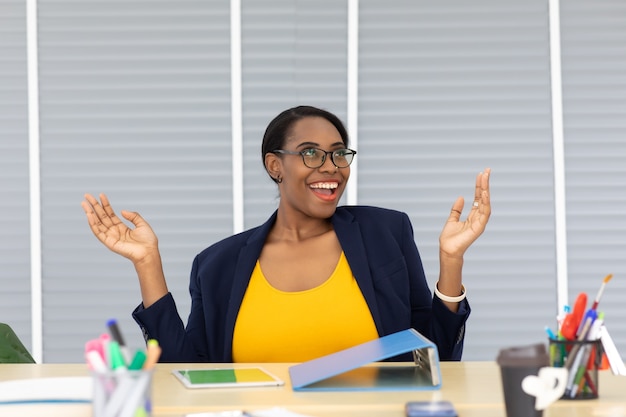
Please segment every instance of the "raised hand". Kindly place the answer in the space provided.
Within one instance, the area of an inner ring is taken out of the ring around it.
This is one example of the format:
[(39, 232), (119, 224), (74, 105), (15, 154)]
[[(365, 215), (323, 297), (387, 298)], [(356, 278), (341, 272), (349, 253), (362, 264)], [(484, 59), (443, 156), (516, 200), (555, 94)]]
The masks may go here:
[(440, 235), (439, 241), (440, 245), (440, 255), (452, 258), (461, 258), (467, 249), (484, 231), (491, 213), (489, 186), (490, 167), (483, 172), (479, 173), (476, 178), (475, 193), (471, 209), (467, 217), (464, 221), (460, 220), (464, 205), (464, 201), (463, 197), (459, 197), (453, 205), (450, 214)]
[(134, 224), (134, 230), (128, 227), (116, 216), (105, 194), (100, 194), (100, 202), (90, 194), (86, 194), (85, 199), (81, 204), (86, 214), (89, 225), (94, 235), (109, 249), (131, 260), (136, 268), (141, 290), (143, 305), (147, 308), (166, 294), (168, 290), (162, 268), (160, 254), (158, 248), (158, 239), (149, 224), (137, 212), (121, 211), (123, 218)]
[(85, 212), (90, 227), (94, 235), (109, 249), (129, 259), (135, 263), (141, 262), (151, 255), (158, 252), (158, 239), (149, 224), (136, 212), (120, 211), (123, 218), (131, 222), (135, 226), (132, 230), (116, 215), (106, 195), (100, 194), (100, 202), (90, 194), (85, 194), (85, 200), (80, 203)]

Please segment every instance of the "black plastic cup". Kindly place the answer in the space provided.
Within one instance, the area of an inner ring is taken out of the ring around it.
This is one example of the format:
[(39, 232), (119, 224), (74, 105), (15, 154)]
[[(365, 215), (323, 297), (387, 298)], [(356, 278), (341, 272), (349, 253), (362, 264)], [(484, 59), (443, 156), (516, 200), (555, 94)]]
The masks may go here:
[(507, 417), (542, 417), (544, 411), (535, 409), (535, 397), (525, 393), (522, 387), (522, 382), (526, 376), (533, 375), (538, 375), (539, 371), (542, 367), (549, 366), (549, 356), (544, 344), (533, 345), (507, 348), (500, 350), (496, 361), (500, 367), (500, 370)]

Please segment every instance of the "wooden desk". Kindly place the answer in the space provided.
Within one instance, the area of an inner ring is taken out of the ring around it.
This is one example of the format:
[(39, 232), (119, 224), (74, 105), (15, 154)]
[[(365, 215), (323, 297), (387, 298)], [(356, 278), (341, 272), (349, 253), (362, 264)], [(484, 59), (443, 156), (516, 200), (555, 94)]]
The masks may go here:
[[(459, 412), (459, 417), (505, 417), (499, 370), (494, 362), (445, 362), (441, 365), (443, 382), (441, 390), (431, 391), (330, 392), (294, 392), (289, 383), (288, 367), (292, 364), (260, 364), (265, 368), (283, 379), (286, 383), (284, 387), (191, 390), (186, 388), (171, 374), (171, 370), (177, 368), (195, 368), (228, 366), (224, 364), (158, 364), (153, 384), (154, 417), (181, 417), (188, 413), (244, 409), (253, 410), (281, 407), (313, 417), (404, 417), (404, 403), (411, 400), (451, 400)], [(626, 417), (626, 378), (612, 375), (609, 371), (600, 371), (600, 398), (595, 400), (560, 400), (545, 410), (544, 417), (570, 417), (575, 416), (612, 417)], [(13, 365), (0, 365), (0, 380), (61, 376), (84, 376), (88, 373), (84, 364), (49, 364), (39, 365), (25, 364)], [(74, 405), (46, 405), (46, 416), (91, 416), (89, 404)], [(32, 415), (32, 410), (22, 406), (0, 406), (0, 416), (9, 415), (13, 416)]]

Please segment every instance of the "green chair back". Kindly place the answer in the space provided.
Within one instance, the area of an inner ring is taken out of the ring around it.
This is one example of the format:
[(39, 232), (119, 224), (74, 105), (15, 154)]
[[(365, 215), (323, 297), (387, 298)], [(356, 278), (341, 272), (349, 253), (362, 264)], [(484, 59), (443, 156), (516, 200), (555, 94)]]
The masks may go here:
[(0, 363), (35, 363), (35, 362), (31, 355), (19, 339), (10, 326), (4, 323), (0, 323)]

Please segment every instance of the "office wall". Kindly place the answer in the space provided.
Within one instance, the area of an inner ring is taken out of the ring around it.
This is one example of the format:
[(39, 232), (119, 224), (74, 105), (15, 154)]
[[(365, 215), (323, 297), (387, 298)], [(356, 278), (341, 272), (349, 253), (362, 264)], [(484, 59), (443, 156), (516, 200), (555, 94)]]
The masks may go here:
[[(168, 282), (185, 320), (189, 306), (187, 283), (191, 260), (204, 247), (232, 233), (234, 212), (232, 150), (230, 3), (226, 0), (161, 2), (74, 2), (43, 0), (38, 2), (41, 205), (44, 362), (81, 362), (83, 342), (103, 332), (106, 319), (118, 317), (132, 346), (140, 346), (141, 337), (129, 314), (140, 300), (132, 264), (101, 247), (88, 229), (80, 204), (83, 193), (107, 192), (115, 208), (140, 211), (158, 233)], [(409, 213), (431, 286), (438, 277), (437, 238), (453, 202), (459, 194), (472, 201), (474, 176), (486, 166), (492, 167), (493, 215), (487, 231), (466, 254), (465, 281), (473, 311), (468, 326), (465, 360), (492, 360), (502, 346), (545, 341), (544, 325), (553, 325), (557, 308), (555, 206), (548, 5), (546, 0), (451, 2), (360, 0), (359, 4), (358, 119), (357, 203), (397, 208)], [(570, 299), (582, 290), (593, 296), (606, 272), (616, 274), (602, 302), (611, 332), (624, 352), (626, 337), (619, 301), (624, 294), (623, 229), (626, 223), (619, 211), (625, 180), (620, 158), (626, 150), (624, 135), (624, 58), (619, 53), (626, 30), (621, 24), (625, 8), (616, 2), (587, 3), (579, 0), (562, 5), (564, 123)], [(327, 108), (348, 121), (348, 4), (336, 1), (246, 0), (241, 2), (243, 161), (243, 210), (246, 229), (264, 221), (277, 206), (277, 190), (261, 168), (260, 142), (266, 123), (283, 108), (305, 103)], [(2, 156), (2, 243), (0, 258), (0, 309), (3, 321), (12, 323), (28, 346), (30, 342), (28, 199), (28, 121), (26, 107), (25, 1), (3, 2), (2, 7), (11, 6), (11, 34), (0, 46), (12, 54), (11, 65), (0, 67), (0, 91), (10, 90), (12, 95), (0, 95), (0, 127)]]
[(438, 235), (455, 198), (461, 194), (470, 205), (473, 198), (473, 177), (485, 167), (493, 168), (492, 185), (493, 216), (486, 232), (467, 253), (464, 268), (464, 280), (473, 310), (467, 329), (465, 358), (493, 360), (502, 345), (542, 341), (544, 325), (550, 323), (555, 315), (556, 287), (553, 176), (547, 8), (544, 1), (515, 2), (382, 2), (361, 0), (360, 20), (359, 135), (360, 143), (359, 202), (394, 207), (408, 211), (415, 228), (415, 235), (432, 288), (438, 277)]
[(343, 1), (326, 0), (311, 2), (295, 2), (291, 0), (275, 0), (271, 1), (243, 1), (241, 10), (242, 58), (242, 107), (243, 129), (244, 221), (246, 229), (264, 222), (277, 207), (278, 198), (277, 188), (264, 171), (261, 155), (261, 141), (266, 126), (271, 119), (282, 111), (295, 105), (308, 104), (329, 109), (346, 122), (347, 103), (347, 3)]
[(31, 324), (30, 297), (30, 261), (29, 186), (28, 100), (27, 93), (26, 10), (24, 1), (4, 1), (0, 2), (0, 321), (11, 325), (18, 333), (26, 346), (31, 344), (30, 328)]
[(603, 277), (612, 272), (614, 276), (607, 286), (599, 309), (606, 313), (605, 321), (623, 356), (626, 357), (626, 320), (623, 301), (626, 296), (626, 214), (623, 209), (626, 195), (626, 55), (624, 48), (626, 41), (626, 2), (605, 0), (596, 2), (576, 1), (562, 1), (563, 88), (567, 217), (567, 232), (570, 298), (572, 302), (579, 292), (587, 292), (590, 298), (595, 297)]
[(223, 1), (179, 2), (109, 1), (83, 2), (43, 1), (39, 3), (41, 130), (42, 223), (44, 302), (44, 361), (81, 361), (81, 346), (90, 336), (95, 337), (105, 330), (104, 323), (111, 317), (119, 318), (131, 345), (138, 346), (142, 340), (129, 314), (140, 301), (136, 276), (130, 262), (108, 251), (91, 235), (80, 205), (84, 193), (107, 193), (115, 209), (139, 211), (157, 231), (169, 288), (181, 302), (181, 313), (188, 310), (187, 279), (193, 255), (200, 249), (232, 232), (231, 166), (229, 4)]

